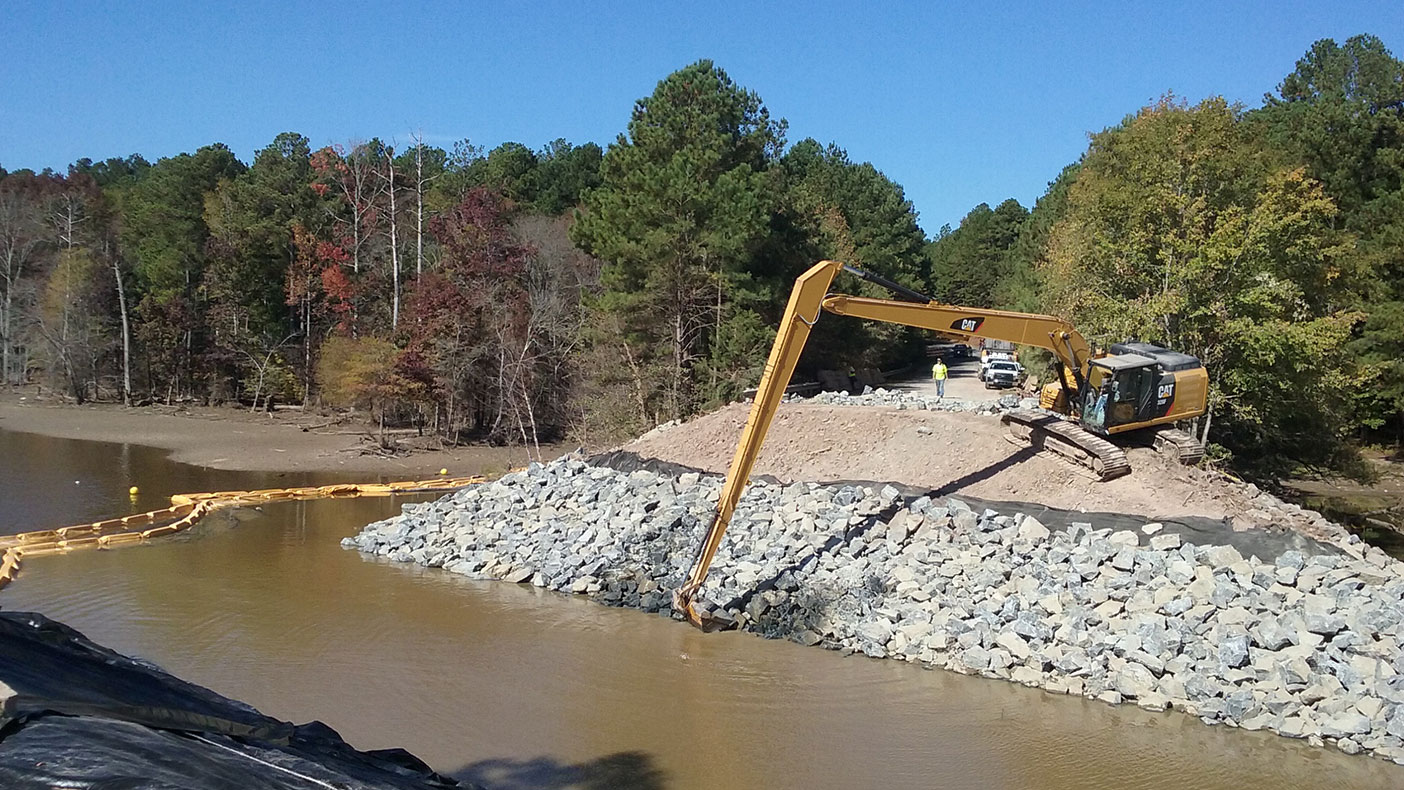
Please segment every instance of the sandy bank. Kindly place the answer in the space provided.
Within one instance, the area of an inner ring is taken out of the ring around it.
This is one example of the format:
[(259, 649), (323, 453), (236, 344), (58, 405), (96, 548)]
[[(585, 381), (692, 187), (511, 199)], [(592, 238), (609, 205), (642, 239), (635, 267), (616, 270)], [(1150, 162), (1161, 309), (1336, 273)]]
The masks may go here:
[[(285, 412), (273, 417), (232, 409), (195, 407), (171, 409), (157, 407), (127, 408), (112, 404), (73, 406), (10, 397), (0, 400), (0, 429), (71, 439), (137, 444), (169, 450), (174, 461), (213, 468), (240, 471), (268, 471), (345, 472), (349, 476), (383, 475), (403, 479), (434, 476), (441, 467), (456, 475), (505, 470), (529, 461), (524, 448), (472, 446), (419, 452), (394, 458), (365, 453), (370, 443), (350, 425), (311, 428), (329, 421), (316, 415), (289, 417)], [(543, 455), (552, 458), (565, 450), (543, 447)]]

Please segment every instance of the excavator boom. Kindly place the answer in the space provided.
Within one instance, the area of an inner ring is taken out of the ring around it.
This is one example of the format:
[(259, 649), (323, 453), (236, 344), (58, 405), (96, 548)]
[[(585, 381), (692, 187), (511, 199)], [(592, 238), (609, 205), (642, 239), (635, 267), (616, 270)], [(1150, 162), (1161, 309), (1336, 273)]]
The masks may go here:
[(1067, 322), (1053, 316), (971, 308), (935, 303), (920, 303), (831, 294), (821, 302), (823, 309), (835, 314), (904, 325), (967, 337), (987, 337), (1050, 350), (1068, 369), (1080, 371), (1091, 355), (1089, 346), (1081, 334)]
[[(719, 499), (713, 522), (699, 547), (689, 575), (673, 595), (674, 606), (694, 624), (708, 631), (714, 624), (695, 607), (694, 599), (704, 580), (747, 483), (764, 440), (812, 328), (822, 311), (968, 336), (984, 335), (1051, 349), (1066, 365), (1076, 370), (1089, 355), (1088, 343), (1071, 327), (1056, 317), (974, 309), (935, 304), (929, 297), (872, 274), (832, 261), (823, 261), (810, 268), (796, 280)], [(896, 292), (912, 302), (827, 294), (831, 283), (842, 269)]]

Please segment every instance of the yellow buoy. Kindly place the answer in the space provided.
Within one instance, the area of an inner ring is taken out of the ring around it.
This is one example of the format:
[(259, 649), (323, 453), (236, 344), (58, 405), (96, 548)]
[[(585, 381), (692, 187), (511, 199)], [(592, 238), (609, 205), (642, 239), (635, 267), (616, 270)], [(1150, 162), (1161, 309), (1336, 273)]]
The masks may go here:
[(448, 474), (448, 470), (446, 468), (442, 468), (438, 471), (440, 475), (446, 475)]
[(139, 494), (139, 488), (136, 486), (131, 486), (129, 489), (129, 493), (131, 496), (135, 496)]

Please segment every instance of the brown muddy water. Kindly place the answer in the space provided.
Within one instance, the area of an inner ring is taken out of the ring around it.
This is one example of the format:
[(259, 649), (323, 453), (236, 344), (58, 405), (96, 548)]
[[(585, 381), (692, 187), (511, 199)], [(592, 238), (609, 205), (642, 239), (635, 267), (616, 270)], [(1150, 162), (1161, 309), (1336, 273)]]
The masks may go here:
[[(663, 617), (611, 608), (527, 587), (467, 580), (441, 571), (370, 560), (337, 544), (365, 523), (393, 514), (403, 500), (361, 499), (279, 504), (215, 515), (188, 533), (139, 547), (28, 559), (18, 580), (0, 594), (0, 608), (43, 612), (118, 650), (149, 659), (180, 676), (288, 720), (322, 719), (360, 749), (405, 746), (442, 772), (499, 788), (978, 788), (1396, 788), (1404, 786), (1404, 768), (1271, 735), (1209, 726), (1175, 712), (1149, 713), (987, 680), (735, 634), (704, 635)], [(133, 445), (97, 444), (0, 431), (0, 533), (50, 527), (158, 507), (171, 492), (332, 482), (314, 477), (213, 471), (168, 462), (160, 451)], [(144, 490), (135, 508), (125, 494), (133, 483)]]

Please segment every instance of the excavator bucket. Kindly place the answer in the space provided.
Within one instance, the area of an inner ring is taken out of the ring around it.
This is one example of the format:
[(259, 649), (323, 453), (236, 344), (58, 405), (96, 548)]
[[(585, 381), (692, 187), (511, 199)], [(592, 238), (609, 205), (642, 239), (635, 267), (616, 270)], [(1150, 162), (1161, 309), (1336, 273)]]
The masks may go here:
[(718, 613), (705, 605), (699, 605), (696, 601), (685, 599), (679, 590), (673, 593), (673, 602), (675, 610), (682, 612), (687, 621), (705, 633), (734, 629), (737, 625), (735, 619), (725, 612)]

